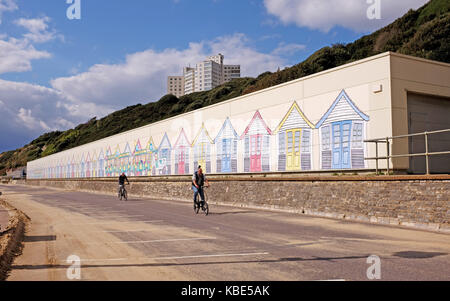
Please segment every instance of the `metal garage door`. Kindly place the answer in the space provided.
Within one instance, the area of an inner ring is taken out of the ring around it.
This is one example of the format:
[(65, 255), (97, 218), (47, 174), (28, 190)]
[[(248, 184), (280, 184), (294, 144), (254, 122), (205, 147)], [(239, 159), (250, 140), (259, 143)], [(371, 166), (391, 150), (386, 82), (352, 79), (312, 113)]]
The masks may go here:
[[(446, 129), (450, 129), (450, 98), (446, 98), (427, 95), (423, 95), (408, 93), (408, 114), (409, 134)], [(429, 152), (450, 151), (450, 133), (440, 133), (429, 136)], [(450, 155), (430, 156), (430, 173), (450, 173)], [(409, 145), (410, 153), (425, 153), (425, 138), (422, 136), (418, 137), (409, 137)], [(425, 157), (414, 157), (410, 159), (410, 165), (409, 172), (414, 173), (426, 173), (426, 168)]]

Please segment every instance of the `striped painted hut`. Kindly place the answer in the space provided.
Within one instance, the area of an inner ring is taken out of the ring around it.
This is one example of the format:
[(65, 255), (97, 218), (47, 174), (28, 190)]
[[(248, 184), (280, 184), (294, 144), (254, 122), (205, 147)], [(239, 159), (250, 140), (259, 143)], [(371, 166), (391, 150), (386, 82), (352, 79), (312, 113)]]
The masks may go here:
[(113, 161), (112, 168), (112, 175), (113, 177), (117, 177), (119, 176), (120, 168), (120, 156), (121, 154), (119, 145), (118, 144), (113, 154), (112, 155), (112, 163)]
[(193, 142), (192, 146), (194, 157), (194, 168), (196, 168), (200, 165), (204, 169), (206, 173), (211, 173), (211, 149), (214, 142), (210, 137), (208, 132), (205, 127), (203, 123), (201, 128), (199, 132)]
[(270, 171), (270, 137), (272, 133), (261, 116), (260, 112), (256, 111), (251, 121), (240, 138), (244, 141), (244, 172), (253, 172)]
[(135, 144), (133, 152), (133, 159), (132, 168), (130, 172), (131, 177), (132, 176), (143, 176), (144, 174), (145, 166), (145, 162), (147, 153), (147, 149), (144, 148), (143, 149), (141, 143), (139, 138)]
[(278, 171), (312, 170), (312, 131), (315, 127), (306, 117), (296, 102), (295, 101), (273, 134), (277, 135), (278, 147)]
[(221, 129), (215, 139), (214, 142), (216, 146), (216, 156), (217, 162), (216, 167), (217, 173), (237, 173), (237, 153), (239, 137), (234, 128), (229, 118), (227, 118), (224, 123)]
[(97, 169), (97, 173), (96, 176), (99, 177), (105, 177), (106, 173), (105, 171), (106, 169), (105, 158), (103, 149), (102, 148), (98, 157)]
[(181, 131), (174, 146), (175, 162), (175, 170), (176, 174), (180, 174), (180, 175), (189, 173), (189, 153), (191, 144), (188, 139), (183, 128)]
[(91, 177), (93, 178), (97, 177), (97, 173), (98, 167), (97, 168), (98, 162), (98, 157), (97, 152), (95, 149), (91, 157)]
[(171, 144), (167, 135), (167, 133), (165, 133), (163, 138), (158, 149), (158, 159), (156, 171), (157, 175), (171, 175), (171, 158), (172, 148)]
[(144, 175), (146, 176), (155, 175), (156, 171), (155, 164), (156, 166), (156, 161), (158, 149), (157, 149), (152, 137), (150, 137), (146, 147), (146, 155), (144, 163), (145, 166), (144, 171)]
[(132, 165), (132, 154), (131, 149), (129, 143), (126, 143), (126, 145), (123, 152), (121, 153), (119, 157), (120, 161), (119, 170), (119, 174), (124, 173), (127, 175), (130, 173)]
[(322, 169), (357, 169), (366, 167), (364, 158), (365, 154), (364, 145), (364, 140), (366, 125), (370, 118), (359, 109), (350, 98), (344, 89), (339, 95), (325, 114), (317, 124), (315, 128), (320, 129), (321, 155), (321, 165)]
[(83, 177), (89, 178), (91, 177), (92, 171), (92, 165), (90, 153), (88, 151), (87, 157), (86, 155), (85, 166), (85, 176)]

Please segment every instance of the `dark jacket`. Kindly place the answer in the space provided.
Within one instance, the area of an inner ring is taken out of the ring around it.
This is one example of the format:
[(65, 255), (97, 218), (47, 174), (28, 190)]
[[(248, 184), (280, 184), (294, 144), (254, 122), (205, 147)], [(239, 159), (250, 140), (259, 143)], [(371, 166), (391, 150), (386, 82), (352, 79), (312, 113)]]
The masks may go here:
[(126, 176), (122, 176), (122, 174), (119, 178), (119, 185), (124, 185), (125, 183), (125, 179), (128, 183), (129, 185), (129, 181), (127, 177)]

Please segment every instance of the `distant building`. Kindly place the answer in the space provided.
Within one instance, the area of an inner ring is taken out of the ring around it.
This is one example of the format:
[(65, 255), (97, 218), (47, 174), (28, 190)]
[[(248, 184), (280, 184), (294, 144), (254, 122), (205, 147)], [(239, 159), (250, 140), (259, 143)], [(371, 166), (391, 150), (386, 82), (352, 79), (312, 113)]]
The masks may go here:
[(167, 87), (168, 94), (172, 94), (178, 97), (192, 93), (211, 90), (218, 86), (241, 76), (240, 65), (224, 65), (224, 57), (222, 54), (211, 56), (201, 62), (197, 63), (195, 68), (187, 67), (183, 68), (183, 76), (168, 76)]
[(240, 78), (241, 76), (241, 69), (240, 65), (225, 65), (224, 68), (224, 81), (225, 83), (237, 78)]
[(167, 82), (167, 87), (168, 89), (167, 94), (171, 94), (180, 97), (184, 95), (185, 85), (185, 81), (184, 76), (169, 76)]
[(185, 95), (188, 94), (195, 92), (195, 68), (185, 67), (183, 72), (184, 80), (184, 93)]

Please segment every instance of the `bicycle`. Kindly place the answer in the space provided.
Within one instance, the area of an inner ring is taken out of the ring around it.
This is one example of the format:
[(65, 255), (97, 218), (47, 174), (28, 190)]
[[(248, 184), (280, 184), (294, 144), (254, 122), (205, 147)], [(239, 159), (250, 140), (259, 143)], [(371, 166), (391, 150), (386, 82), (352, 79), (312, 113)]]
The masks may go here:
[(125, 199), (126, 202), (128, 198), (127, 191), (125, 188), (125, 185), (120, 185), (118, 196), (119, 200), (122, 201), (122, 199)]
[(206, 189), (207, 187), (202, 186), (203, 191), (205, 200), (202, 206), (200, 205), (200, 201), (198, 201), (199, 197), (200, 197), (198, 193), (197, 196), (196, 200), (194, 204), (194, 211), (197, 215), (199, 212), (200, 208), (200, 206), (207, 217), (209, 213), (209, 211), (208, 198), (205, 187)]

